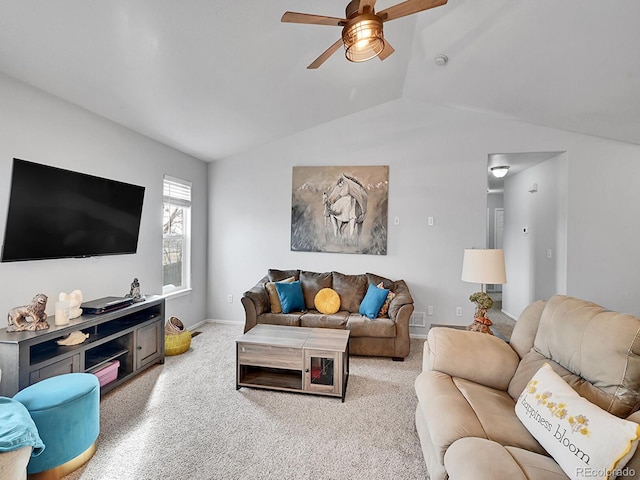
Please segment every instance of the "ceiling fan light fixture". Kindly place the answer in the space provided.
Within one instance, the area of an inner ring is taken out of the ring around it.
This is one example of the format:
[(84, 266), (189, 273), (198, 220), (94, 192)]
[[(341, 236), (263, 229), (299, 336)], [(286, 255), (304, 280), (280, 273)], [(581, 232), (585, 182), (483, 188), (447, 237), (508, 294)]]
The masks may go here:
[(376, 57), (382, 52), (385, 46), (382, 21), (375, 14), (361, 14), (347, 22), (342, 32), (342, 38), (345, 49), (345, 55), (348, 60), (352, 62), (363, 62)]
[(510, 167), (505, 165), (506, 166), (495, 166), (490, 168), (491, 172), (495, 178), (502, 178), (506, 176)]

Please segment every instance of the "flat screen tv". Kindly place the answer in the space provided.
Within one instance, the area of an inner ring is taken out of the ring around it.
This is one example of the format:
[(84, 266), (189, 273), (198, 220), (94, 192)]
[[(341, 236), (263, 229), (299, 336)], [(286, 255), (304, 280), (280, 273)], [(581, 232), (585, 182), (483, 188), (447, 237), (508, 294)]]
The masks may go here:
[(100, 256), (136, 253), (144, 194), (144, 187), (13, 158), (12, 173), (8, 209), (1, 262), (79, 257)]

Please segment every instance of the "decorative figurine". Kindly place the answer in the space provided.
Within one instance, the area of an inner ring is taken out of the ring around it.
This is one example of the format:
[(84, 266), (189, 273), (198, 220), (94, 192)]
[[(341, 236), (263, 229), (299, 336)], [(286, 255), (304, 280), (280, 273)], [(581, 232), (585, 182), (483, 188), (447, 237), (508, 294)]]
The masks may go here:
[(65, 301), (69, 302), (69, 319), (73, 319), (78, 317), (82, 315), (82, 310), (79, 306), (82, 304), (83, 296), (81, 290), (75, 290), (68, 294), (61, 292), (58, 298), (59, 301)]
[(88, 332), (86, 334), (81, 331), (73, 331), (68, 335), (56, 341), (57, 345), (65, 346), (76, 345), (84, 342), (89, 336)]
[(48, 297), (41, 293), (35, 296), (29, 305), (16, 307), (10, 310), (8, 314), (8, 323), (7, 332), (30, 331), (44, 330), (49, 328), (45, 311)]
[(141, 294), (140, 289), (140, 284), (138, 280), (138, 278), (134, 278), (133, 282), (131, 284), (130, 292), (124, 296), (127, 298), (132, 298), (134, 302), (138, 302), (145, 301), (145, 296)]
[(493, 323), (491, 321), (486, 315), (488, 309), (492, 308), (493, 301), (486, 292), (476, 292), (469, 297), (470, 301), (476, 303), (476, 309), (474, 315), (474, 321), (471, 325), (467, 326), (467, 330), (490, 334), (494, 335), (490, 328)]

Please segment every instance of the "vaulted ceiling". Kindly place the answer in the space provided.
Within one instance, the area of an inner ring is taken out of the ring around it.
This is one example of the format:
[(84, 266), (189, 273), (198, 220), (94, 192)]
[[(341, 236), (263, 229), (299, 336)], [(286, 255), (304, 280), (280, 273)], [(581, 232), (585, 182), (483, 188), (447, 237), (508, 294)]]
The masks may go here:
[[(305, 67), (341, 36), (339, 27), (280, 23), (281, 15), (287, 10), (343, 17), (347, 0), (132, 0), (0, 0), (0, 71), (205, 161), (225, 158), (276, 139), (399, 98), (478, 111), (541, 125), (640, 144), (640, 42), (637, 37), (640, 8), (639, 0), (450, 0), (446, 5), (385, 24), (385, 37), (397, 51), (384, 61), (374, 60), (360, 64), (350, 63), (338, 52), (316, 71)], [(436, 66), (433, 58), (440, 53), (450, 57), (446, 66)], [(397, 0), (377, 0), (377, 11), (396, 4)]]

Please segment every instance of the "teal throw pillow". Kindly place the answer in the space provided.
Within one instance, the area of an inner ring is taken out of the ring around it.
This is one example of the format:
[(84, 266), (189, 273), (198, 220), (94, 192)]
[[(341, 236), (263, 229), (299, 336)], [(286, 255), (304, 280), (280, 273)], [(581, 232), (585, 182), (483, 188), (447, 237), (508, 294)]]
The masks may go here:
[(282, 313), (286, 314), (295, 311), (304, 311), (306, 308), (300, 281), (297, 281), (289, 283), (284, 283), (276, 282), (275, 284), (277, 292), (282, 308)]
[(379, 288), (372, 284), (369, 284), (367, 292), (359, 308), (359, 313), (369, 318), (373, 319), (377, 318), (379, 312), (387, 297), (389, 290), (387, 289)]

